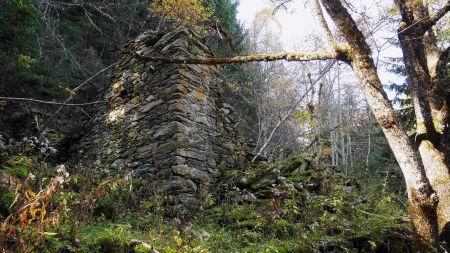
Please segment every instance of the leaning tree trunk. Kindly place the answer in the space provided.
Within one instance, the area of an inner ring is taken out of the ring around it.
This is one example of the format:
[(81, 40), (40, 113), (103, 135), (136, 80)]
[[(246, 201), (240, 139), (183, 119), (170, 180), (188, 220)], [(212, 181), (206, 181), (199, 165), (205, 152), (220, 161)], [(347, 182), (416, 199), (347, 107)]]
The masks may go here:
[(358, 28), (351, 16), (339, 0), (322, 0), (323, 5), (341, 33), (349, 45), (348, 52), (350, 60), (360, 82), (361, 88), (370, 107), (382, 129), (397, 160), (405, 178), (408, 195), (412, 223), (419, 238), (419, 241), (425, 248), (434, 247), (438, 241), (438, 226), (436, 214), (436, 205), (438, 201), (434, 192), (426, 175), (422, 161), (415, 146), (410, 141), (384, 91), (371, 55), (371, 51), (362, 33)]
[(426, 175), (437, 195), (439, 199), (437, 207), (437, 215), (439, 232), (442, 240), (446, 240), (450, 244), (450, 238), (444, 238), (448, 237), (450, 222), (450, 176), (447, 157), (446, 159), (445, 135), (449, 120), (447, 99), (448, 93), (435, 78), (437, 64), (439, 60), (439, 54), (434, 33), (431, 27), (419, 25), (421, 20), (426, 20), (429, 16), (428, 10), (420, 1), (412, 0), (396, 1), (402, 17), (402, 24), (398, 35), (403, 54), (404, 63), (407, 73), (407, 82), (411, 91), (412, 95), (416, 120), (416, 142), (423, 162)]

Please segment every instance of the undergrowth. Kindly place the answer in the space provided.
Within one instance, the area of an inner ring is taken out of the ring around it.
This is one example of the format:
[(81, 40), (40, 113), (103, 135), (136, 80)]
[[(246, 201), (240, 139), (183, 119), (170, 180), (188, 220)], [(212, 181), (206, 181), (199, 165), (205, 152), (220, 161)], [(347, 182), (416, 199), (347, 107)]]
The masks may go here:
[[(252, 184), (244, 189), (239, 181), (251, 179), (272, 168), (283, 168), (288, 161), (263, 164), (225, 171), (222, 179), (205, 199), (202, 208), (186, 217), (168, 217), (165, 207), (164, 196), (153, 195), (148, 181), (141, 179), (131, 179), (127, 174), (108, 176), (98, 168), (87, 168), (68, 164), (64, 167), (68, 171), (60, 171), (61, 167), (44, 162), (41, 157), (29, 152), (18, 156), (6, 152), (1, 155), (1, 169), (19, 181), (15, 188), (3, 188), (0, 200), (2, 206), (1, 249), (8, 252), (233, 252), (410, 252), (411, 231), (403, 197), (389, 188), (389, 178), (381, 177), (368, 183), (362, 180), (348, 178), (328, 167), (309, 168), (302, 166), (284, 175), (268, 186), (260, 182)], [(256, 196), (251, 198), (242, 198), (248, 195)]]

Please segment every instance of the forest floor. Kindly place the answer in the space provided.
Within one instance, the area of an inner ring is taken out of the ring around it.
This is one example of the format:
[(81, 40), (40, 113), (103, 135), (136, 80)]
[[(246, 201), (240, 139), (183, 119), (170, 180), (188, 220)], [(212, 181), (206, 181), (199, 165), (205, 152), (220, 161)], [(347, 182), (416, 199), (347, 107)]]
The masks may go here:
[(1, 247), (7, 252), (412, 252), (412, 233), (406, 210), (405, 198), (398, 175), (394, 172), (369, 179), (367, 175), (356, 175), (347, 177), (324, 161), (314, 164), (307, 154), (278, 160), (273, 163), (263, 162), (239, 168), (231, 168), (223, 172), (220, 179), (207, 195), (202, 206), (194, 212), (177, 205), (168, 206), (169, 197), (153, 194), (150, 182), (144, 179), (130, 179), (126, 173), (111, 175), (102, 170), (67, 164), (63, 166), (50, 163), (51, 156), (23, 149), (20, 155), (4, 148), (0, 158), (0, 177), (3, 187), (1, 194)]

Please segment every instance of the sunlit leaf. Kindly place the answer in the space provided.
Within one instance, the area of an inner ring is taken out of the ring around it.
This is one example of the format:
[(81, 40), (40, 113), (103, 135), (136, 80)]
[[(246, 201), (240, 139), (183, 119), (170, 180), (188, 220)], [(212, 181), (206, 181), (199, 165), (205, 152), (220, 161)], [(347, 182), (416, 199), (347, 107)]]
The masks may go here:
[(43, 232), (44, 235), (49, 236), (53, 236), (58, 234), (59, 233), (51, 232)]

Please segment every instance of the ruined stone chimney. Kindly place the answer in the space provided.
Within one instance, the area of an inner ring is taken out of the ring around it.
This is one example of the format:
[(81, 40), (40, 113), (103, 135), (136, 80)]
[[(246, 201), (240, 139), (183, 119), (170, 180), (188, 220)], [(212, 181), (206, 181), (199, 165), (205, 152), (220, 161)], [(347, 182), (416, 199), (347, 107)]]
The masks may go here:
[[(124, 55), (115, 69), (111, 86), (103, 93), (107, 104), (97, 109), (97, 115), (86, 125), (87, 130), (79, 145), (83, 159), (95, 161), (108, 169), (111, 173), (129, 168), (135, 176), (150, 176), (159, 193), (172, 196), (180, 203), (191, 208), (197, 206), (209, 187), (220, 174), (223, 168), (234, 165), (237, 159), (235, 130), (230, 115), (233, 109), (222, 101), (222, 91), (216, 68), (212, 66), (177, 64), (159, 64), (141, 61), (130, 55)], [(146, 32), (126, 45), (126, 49), (144, 56), (167, 57), (208, 57), (211, 53), (192, 30), (181, 28), (162, 36), (151, 32)]]

